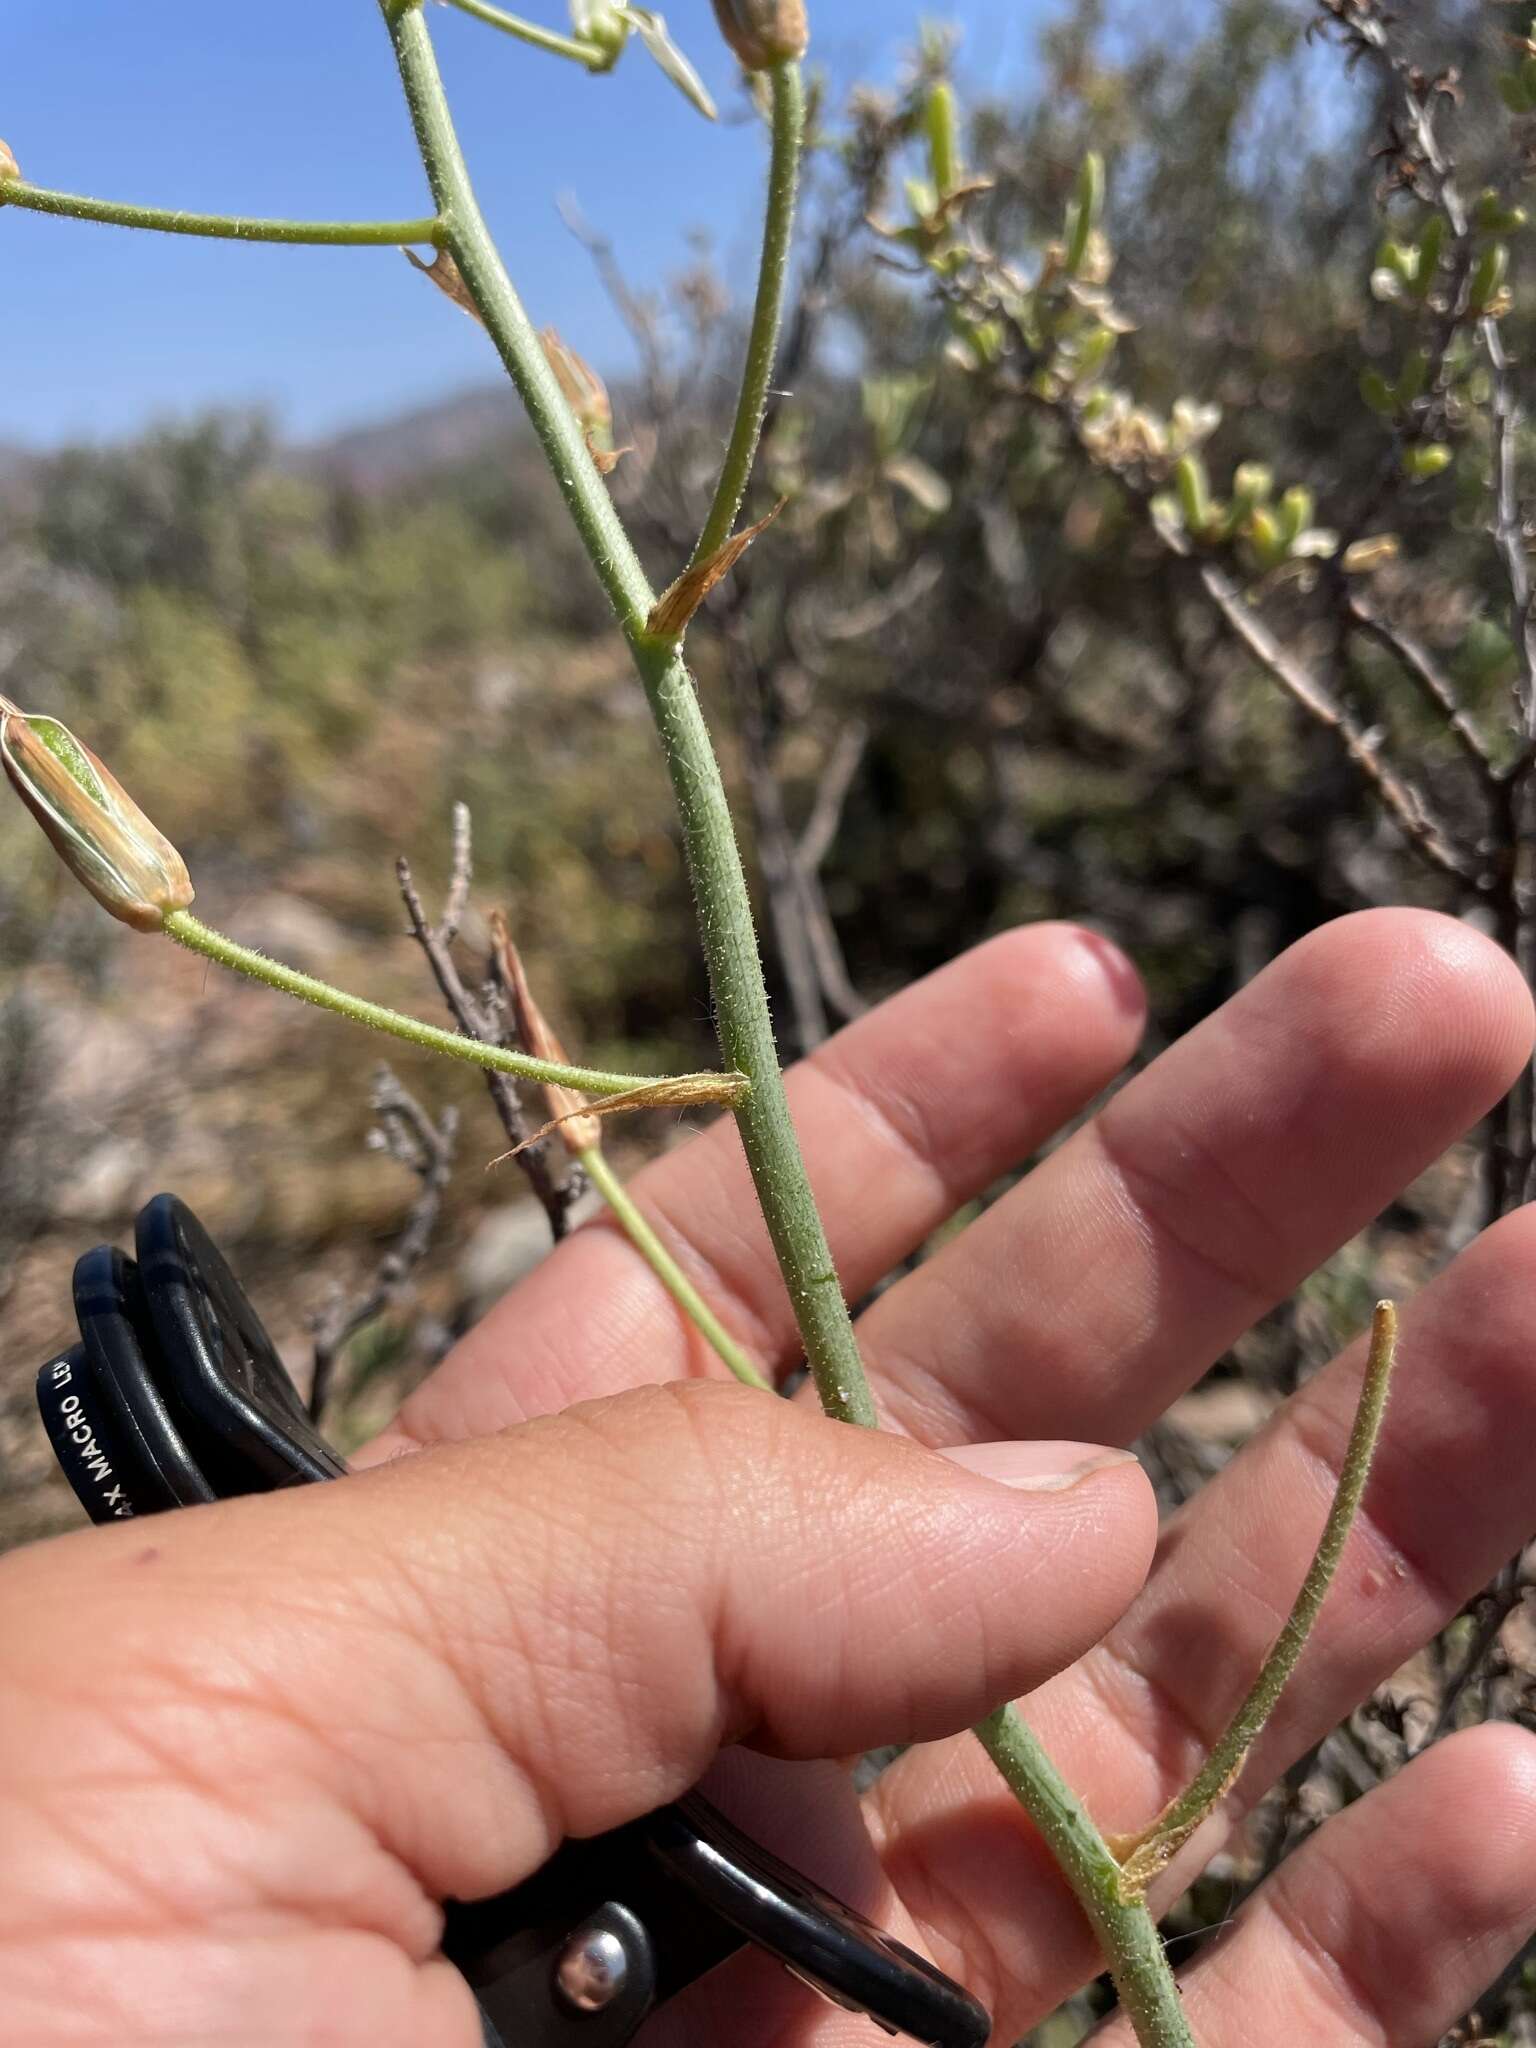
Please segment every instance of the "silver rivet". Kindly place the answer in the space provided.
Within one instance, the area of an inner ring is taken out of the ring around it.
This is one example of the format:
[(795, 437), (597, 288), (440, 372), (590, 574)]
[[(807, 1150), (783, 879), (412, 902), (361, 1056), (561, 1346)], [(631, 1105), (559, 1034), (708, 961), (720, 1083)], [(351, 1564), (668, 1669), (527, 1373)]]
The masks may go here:
[(556, 1965), (555, 1979), (559, 1992), (571, 2007), (582, 2014), (603, 2011), (623, 1991), (628, 1973), (628, 1955), (619, 1937), (605, 1928), (590, 1923), (571, 1936)]

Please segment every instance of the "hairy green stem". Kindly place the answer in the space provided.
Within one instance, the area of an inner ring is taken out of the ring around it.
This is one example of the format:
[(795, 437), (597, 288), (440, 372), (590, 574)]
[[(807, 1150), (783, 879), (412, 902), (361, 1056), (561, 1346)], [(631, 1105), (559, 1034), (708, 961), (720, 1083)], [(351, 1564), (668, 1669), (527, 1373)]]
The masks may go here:
[(611, 54), (593, 43), (566, 36), (526, 21), (484, 0), (447, 0), (458, 10), (523, 42), (553, 54), (579, 62), (594, 70), (608, 69), (613, 60)]
[(1098, 1830), (1016, 1708), (1008, 1706), (976, 1725), (977, 1737), (1050, 1848), (1091, 1923), (1110, 1968), (1123, 2007), (1143, 2048), (1195, 2048), (1154, 1919), (1141, 1899), (1125, 1895), (1121, 1867)]
[(762, 1391), (774, 1392), (772, 1384), (725, 1329), (651, 1225), (598, 1145), (580, 1153), (580, 1162), (591, 1181), (638, 1252), (646, 1261), (659, 1281), (737, 1379)]
[(319, 222), (263, 219), (158, 208), (110, 201), (39, 187), (17, 178), (0, 180), (0, 206), (12, 206), (46, 215), (130, 228), (203, 238), (296, 245), (389, 247), (435, 243), (440, 225), (436, 217), (376, 222)]
[(1393, 1304), (1383, 1301), (1375, 1309), (1363, 1386), (1339, 1479), (1319, 1544), (1286, 1623), (1250, 1690), (1189, 1787), (1169, 1803), (1152, 1827), (1121, 1851), (1127, 1886), (1142, 1889), (1185, 1843), (1234, 1782), (1257, 1735), (1261, 1732), (1296, 1666), (1335, 1575), (1369, 1475), (1385, 1411), (1395, 1359), (1397, 1324)]
[(429, 185), (442, 218), (441, 238), (452, 253), (478, 311), (521, 398), (574, 525), (622, 627), (631, 638), (642, 633), (654, 599), (647, 578), (599, 474), (579, 426), (558, 385), (535, 330), (508, 275), (479, 208), (447, 102), (421, 0), (381, 0)]
[(692, 678), (676, 650), (642, 646), (637, 651), (641, 673), (665, 754), (683, 828), (715, 1001), (717, 1029), (723, 1057), (731, 1068), (748, 1076), (752, 1090), (737, 1110), (737, 1121), (759, 1198), (823, 1407), (833, 1418), (875, 1428), (878, 1419), (822, 1221), (808, 1182), (785, 1096), (748, 894), (727, 798)]
[[(166, 934), (187, 949), (276, 990), (418, 1047), (476, 1066), (504, 1072), (535, 1083), (562, 1086), (601, 1096), (615, 1096), (646, 1087), (646, 1078), (593, 1070), (544, 1060), (431, 1025), (337, 989), (317, 979), (287, 967), (209, 928), (183, 909), (166, 914), (163, 927)], [(740, 1101), (748, 1086), (741, 1075), (697, 1075), (683, 1078), (701, 1085), (698, 1100)]]
[(521, 397), (584, 546), (631, 646), (655, 718), (678, 805), (715, 1001), (719, 1038), (731, 1065), (750, 1085), (737, 1117), (745, 1151), (814, 1376), (829, 1413), (871, 1427), (876, 1415), (818, 1211), (811, 1193), (784, 1092), (744, 873), (720, 773), (691, 677), (673, 648), (649, 638), (645, 626), (655, 597), (479, 211), (445, 96), (420, 0), (381, 0), (433, 196), (443, 217), (443, 236)]
[(773, 67), (770, 74), (772, 101), (772, 150), (761, 263), (740, 393), (732, 430), (714, 497), (689, 564), (690, 569), (713, 556), (732, 534), (748, 488), (764, 419), (776, 353), (789, 265), (805, 119), (804, 90), (799, 63), (787, 61)]

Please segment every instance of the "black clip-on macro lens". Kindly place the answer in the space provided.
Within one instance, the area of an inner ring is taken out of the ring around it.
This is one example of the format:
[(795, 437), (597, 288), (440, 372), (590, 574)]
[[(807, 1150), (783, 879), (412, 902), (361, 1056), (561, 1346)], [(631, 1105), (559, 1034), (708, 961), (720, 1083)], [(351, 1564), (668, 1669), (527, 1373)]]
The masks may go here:
[[(931, 2048), (983, 2048), (991, 2028), (987, 2013), (961, 1987), (750, 1839), (696, 1793), (606, 1835), (567, 1843), (530, 1879), (492, 1900), (448, 1905), (443, 1948), (476, 1992), (487, 2048), (621, 2048), (652, 2011), (749, 1943), (761, 1948), (830, 2000)], [(88, 1516), (101, 1522), (342, 1476), (346, 1466), (311, 1423), (281, 1360), (225, 1260), (189, 1209), (172, 1195), (159, 1195), (137, 1216), (134, 1260), (105, 1245), (85, 1254), (76, 1265), (72, 1295), (81, 1341), (44, 1365), (36, 1378), (39, 1408), (55, 1454)]]

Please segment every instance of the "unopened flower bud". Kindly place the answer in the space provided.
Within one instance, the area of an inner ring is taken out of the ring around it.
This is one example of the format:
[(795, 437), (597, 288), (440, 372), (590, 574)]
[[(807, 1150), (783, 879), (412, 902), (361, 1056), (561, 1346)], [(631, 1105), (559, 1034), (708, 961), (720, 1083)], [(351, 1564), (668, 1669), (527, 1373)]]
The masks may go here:
[(19, 180), (22, 175), (17, 159), (11, 149), (4, 141), (0, 139), (0, 182), (10, 179)]
[(98, 758), (54, 718), (26, 715), (0, 698), (0, 754), (6, 774), (68, 868), (101, 905), (121, 921), (140, 931), (160, 930), (168, 913), (190, 905), (194, 893), (183, 858), (151, 823)]
[(800, 59), (808, 48), (809, 32), (804, 0), (713, 0), (714, 10), (722, 33), (744, 68), (750, 71), (766, 70), (783, 61)]

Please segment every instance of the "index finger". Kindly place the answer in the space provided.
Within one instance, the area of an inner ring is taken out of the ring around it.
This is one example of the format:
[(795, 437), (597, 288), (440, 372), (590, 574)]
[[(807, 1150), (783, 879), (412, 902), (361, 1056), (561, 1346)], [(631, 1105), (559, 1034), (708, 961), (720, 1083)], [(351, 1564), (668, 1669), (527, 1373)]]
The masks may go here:
[[(1123, 953), (1095, 934), (1068, 925), (1046, 924), (1006, 933), (942, 968), (834, 1037), (787, 1077), (791, 1106), (846, 1295), (856, 1300), (965, 1202), (1031, 1153), (1111, 1080), (1135, 1048), (1145, 1013), (1140, 983)], [(713, 1355), (615, 1225), (604, 1219), (569, 1238), (457, 1345), (362, 1462), (407, 1445), (483, 1434), (588, 1397), (643, 1383), (719, 1372)], [(730, 1331), (771, 1375), (799, 1357), (798, 1335), (735, 1128), (726, 1120), (636, 1176), (631, 1190), (674, 1255)]]

